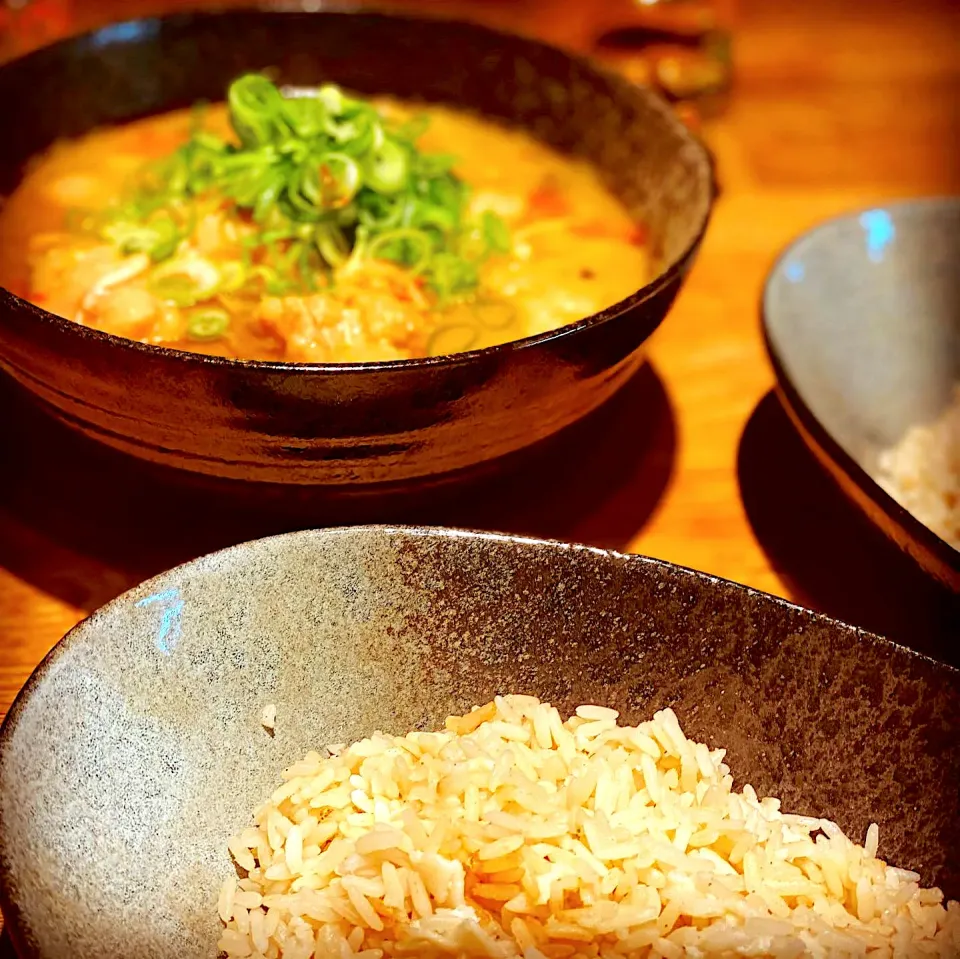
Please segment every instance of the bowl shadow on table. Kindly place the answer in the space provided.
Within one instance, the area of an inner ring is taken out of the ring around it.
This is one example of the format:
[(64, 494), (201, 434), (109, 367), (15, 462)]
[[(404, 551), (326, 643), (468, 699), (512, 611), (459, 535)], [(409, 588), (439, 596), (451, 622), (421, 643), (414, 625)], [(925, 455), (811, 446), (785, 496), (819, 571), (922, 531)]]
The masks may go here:
[(375, 522), (447, 525), (578, 541), (609, 548), (624, 548), (653, 512), (669, 481), (675, 458), (676, 428), (669, 398), (654, 368), (646, 363), (619, 393), (593, 414), (549, 440), (479, 469), (475, 474), (431, 482), (412, 490), (369, 490), (347, 496), (319, 488), (236, 483), (151, 466), (96, 444), (45, 415), (7, 380), (0, 381), (0, 444), (7, 466), (0, 473), (0, 563), (21, 579), (88, 612), (151, 575), (209, 551), (261, 536), (302, 528)]
[(738, 452), (738, 472), (742, 498), (752, 529), (795, 601), (945, 661), (960, 666), (960, 599), (927, 575), (864, 517), (826, 473), (798, 435), (773, 391), (759, 402), (743, 431)]

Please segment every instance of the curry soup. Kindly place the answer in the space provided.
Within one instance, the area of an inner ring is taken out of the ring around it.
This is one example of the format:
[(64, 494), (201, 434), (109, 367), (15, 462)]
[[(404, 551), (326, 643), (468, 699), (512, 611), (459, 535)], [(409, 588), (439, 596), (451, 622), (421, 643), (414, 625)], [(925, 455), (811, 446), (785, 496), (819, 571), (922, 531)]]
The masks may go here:
[[(299, 362), (367, 362), (445, 354), (506, 342), (573, 323), (624, 298), (646, 281), (650, 269), (641, 231), (585, 162), (562, 157), (530, 137), (465, 113), (435, 106), (417, 112), (389, 100), (366, 104), (328, 86), (310, 96), (282, 93), (262, 78), (246, 77), (231, 87), (229, 104), (153, 117), (57, 144), (36, 162), (0, 213), (0, 283), (39, 306), (79, 323), (142, 342), (228, 357)], [(245, 104), (235, 88), (247, 80), (253, 84)], [(264, 121), (267, 104), (282, 119)]]

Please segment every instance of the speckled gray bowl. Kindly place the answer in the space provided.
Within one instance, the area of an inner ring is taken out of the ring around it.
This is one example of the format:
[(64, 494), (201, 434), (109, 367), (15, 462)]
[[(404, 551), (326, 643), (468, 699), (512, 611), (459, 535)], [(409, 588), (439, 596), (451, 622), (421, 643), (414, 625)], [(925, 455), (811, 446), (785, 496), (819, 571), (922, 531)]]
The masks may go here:
[[(4, 915), (21, 956), (48, 959), (212, 959), (220, 929), (214, 908), (219, 885), (231, 870), (224, 843), (269, 793), (284, 766), (319, 744), (439, 724), (445, 716), (508, 691), (535, 693), (566, 709), (585, 700), (611, 704), (633, 722), (671, 704), (690, 735), (727, 748), (737, 781), (780, 796), (789, 810), (833, 816), (857, 838), (877, 820), (883, 854), (958, 895), (960, 831), (960, 674), (919, 655), (746, 588), (652, 560), (562, 544), (454, 531), (369, 527), (291, 534), (235, 547), (173, 570), (118, 598), (71, 632), (31, 678), (0, 731), (0, 890)], [(276, 736), (268, 736), (259, 721), (267, 703), (277, 705)]]
[(934, 420), (950, 401), (954, 384), (960, 383), (960, 197), (900, 202), (835, 218), (804, 234), (783, 253), (767, 280), (763, 301), (763, 320), (767, 347), (778, 376), (779, 396), (804, 439), (852, 500), (900, 547), (940, 581), (960, 592), (960, 553), (891, 498), (875, 481), (880, 451), (895, 445), (910, 426)]

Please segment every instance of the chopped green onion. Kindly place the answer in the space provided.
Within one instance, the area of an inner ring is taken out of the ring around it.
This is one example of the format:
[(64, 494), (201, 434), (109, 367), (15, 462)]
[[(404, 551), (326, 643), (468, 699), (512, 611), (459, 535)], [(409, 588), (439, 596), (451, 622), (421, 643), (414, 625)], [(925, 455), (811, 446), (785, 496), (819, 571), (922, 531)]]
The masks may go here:
[(220, 282), (220, 272), (207, 261), (199, 259), (172, 261), (155, 269), (150, 280), (150, 289), (155, 295), (169, 303), (183, 307), (188, 307), (210, 298), (218, 289)]
[(477, 263), (472, 260), (465, 259), (452, 253), (438, 253), (432, 259), (426, 273), (431, 287), (443, 302), (476, 289), (479, 280)]
[(152, 280), (150, 284), (151, 292), (169, 304), (184, 307), (193, 306), (202, 299), (197, 294), (196, 285), (192, 279), (182, 275), (173, 274), (159, 279)]
[(260, 278), (263, 282), (263, 288), (270, 296), (282, 296), (290, 292), (293, 287), (293, 281), (283, 278), (276, 268), (263, 264), (251, 268), (250, 275), (252, 279)]
[(511, 241), (509, 231), (501, 217), (487, 209), (481, 216), (480, 221), (482, 233), (490, 252), (505, 254), (511, 251)]
[(151, 249), (147, 251), (155, 262), (162, 261), (173, 255), (185, 237), (185, 233), (180, 230), (172, 217), (153, 219), (151, 225), (155, 234), (155, 241)]
[(350, 252), (349, 244), (341, 231), (334, 225), (330, 223), (322, 223), (315, 229), (315, 243), (318, 251), (325, 261), (335, 266), (340, 266), (345, 262)]
[(303, 287), (309, 292), (314, 292), (317, 287), (311, 253), (311, 248), (308, 242), (302, 242), (298, 244), (299, 249), (299, 253), (297, 265), (300, 280)]
[(490, 301), (479, 301), (471, 305), (472, 309), (482, 327), (492, 331), (501, 331), (509, 328), (516, 322), (518, 313), (515, 306), (511, 303), (504, 300), (492, 300)]
[[(195, 115), (191, 140), (169, 156), (146, 164), (139, 173), (130, 196), (101, 215), (84, 215), (83, 227), (114, 243), (124, 254), (146, 252), (163, 267), (155, 269), (150, 285), (167, 301), (186, 307), (210, 298), (216, 291), (240, 292), (249, 285), (278, 295), (317, 288), (315, 274), (358, 264), (363, 257), (387, 259), (422, 275), (441, 300), (472, 294), (479, 283), (479, 267), (490, 254), (509, 252), (510, 240), (506, 225), (491, 213), (473, 221), (466, 218), (467, 189), (454, 173), (451, 155), (425, 153), (415, 144), (428, 122), (421, 116), (400, 124), (381, 116), (373, 106), (328, 84), (316, 90), (281, 90), (266, 77), (250, 74), (233, 81), (227, 95), (230, 120), (239, 143), (231, 143), (203, 129), (200, 113)], [(207, 261), (174, 259), (183, 242), (192, 236), (201, 206), (219, 207), (225, 200), (253, 220), (250, 232), (241, 238), (239, 258), (222, 265), (222, 276)]]
[(324, 130), (325, 112), (322, 106), (312, 97), (298, 96), (296, 97), (284, 97), (281, 108), (284, 121), (291, 130), (301, 141), (315, 137)]
[(417, 175), (425, 177), (436, 177), (450, 172), (456, 164), (456, 157), (450, 154), (419, 154), (415, 160), (414, 171)]
[(232, 124), (243, 145), (249, 147), (265, 145), (273, 139), (276, 120), (280, 113), (282, 105), (282, 97), (277, 87), (262, 75), (248, 74), (233, 82), (228, 91), (228, 102)]
[(193, 313), (189, 318), (187, 324), (187, 334), (190, 339), (200, 341), (210, 341), (222, 337), (229, 327), (230, 319), (226, 311), (214, 308), (210, 308)]
[(325, 154), (320, 158), (315, 178), (318, 188), (311, 197), (315, 206), (328, 208), (344, 206), (352, 200), (361, 184), (361, 174), (360, 167), (354, 159), (342, 153), (331, 152)]
[(148, 253), (155, 262), (168, 258), (174, 253), (185, 235), (171, 214), (152, 217), (147, 223), (120, 219), (107, 224), (102, 230), (103, 236), (115, 243), (124, 255), (136, 253)]
[(456, 231), (457, 225), (457, 215), (456, 211), (448, 207), (424, 202), (418, 205), (411, 213), (411, 219), (418, 227), (433, 227), (445, 233)]
[(454, 353), (465, 352), (475, 347), (479, 338), (479, 332), (477, 327), (467, 324), (448, 324), (437, 327), (428, 338), (426, 349), (427, 355), (432, 356), (448, 355)]
[(365, 192), (357, 198), (357, 217), (362, 226), (371, 231), (386, 231), (401, 226), (405, 217), (406, 204), (396, 197), (386, 197), (371, 191)]
[(380, 149), (386, 139), (380, 118), (373, 110), (341, 122), (328, 118), (326, 130), (336, 142), (339, 149), (353, 156), (359, 157)]
[(373, 153), (366, 170), (366, 183), (377, 192), (389, 194), (398, 192), (405, 184), (409, 169), (409, 162), (406, 150), (394, 141), (385, 140), (378, 150)]
[(237, 261), (225, 261), (220, 268), (220, 282), (217, 293), (232, 293), (241, 289), (247, 280), (247, 272), (241, 262)]
[(198, 100), (192, 106), (190, 112), (190, 121), (191, 135), (195, 137), (202, 133), (203, 127), (209, 106), (208, 102), (204, 100)]
[(329, 113), (336, 116), (344, 113), (345, 101), (345, 97), (342, 90), (334, 84), (324, 84), (317, 89), (316, 97), (326, 108)]
[(404, 123), (397, 127), (394, 132), (397, 137), (413, 143), (417, 140), (425, 133), (429, 126), (430, 120), (429, 115), (425, 113), (419, 113), (412, 117)]
[(381, 234), (371, 241), (367, 250), (367, 256), (372, 259), (384, 259), (404, 265), (412, 272), (416, 273), (422, 271), (428, 263), (433, 251), (433, 242), (428, 234), (421, 230), (410, 228), (402, 228)]

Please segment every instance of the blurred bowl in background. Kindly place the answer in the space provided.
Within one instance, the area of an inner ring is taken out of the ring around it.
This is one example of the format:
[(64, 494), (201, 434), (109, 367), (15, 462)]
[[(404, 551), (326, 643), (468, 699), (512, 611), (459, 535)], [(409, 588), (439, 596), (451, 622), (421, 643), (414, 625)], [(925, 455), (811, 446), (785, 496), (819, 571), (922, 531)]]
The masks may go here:
[(766, 345), (777, 375), (779, 397), (810, 448), (849, 496), (884, 533), (928, 572), (955, 591), (960, 591), (960, 552), (894, 499), (879, 483), (881, 455), (896, 446), (909, 428), (933, 422), (950, 406), (960, 375), (960, 197), (901, 202), (839, 216), (804, 234), (782, 254), (767, 279), (761, 308)]

